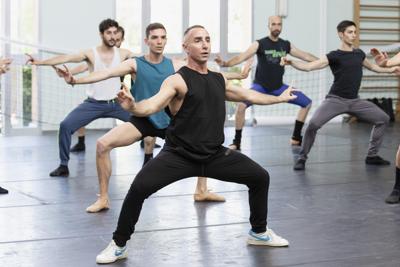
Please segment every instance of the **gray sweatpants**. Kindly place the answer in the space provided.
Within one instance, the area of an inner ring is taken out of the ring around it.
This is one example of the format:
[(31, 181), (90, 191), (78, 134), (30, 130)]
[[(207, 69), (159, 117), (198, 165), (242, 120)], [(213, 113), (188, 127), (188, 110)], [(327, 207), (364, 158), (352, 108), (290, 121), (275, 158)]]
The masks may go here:
[(373, 156), (377, 155), (383, 139), (384, 132), (389, 122), (389, 116), (377, 106), (371, 102), (357, 98), (358, 99), (348, 99), (333, 95), (327, 95), (325, 99), (315, 112), (308, 125), (303, 140), (299, 158), (306, 160), (313, 144), (318, 130), (331, 119), (341, 114), (347, 113), (353, 115), (362, 120), (370, 123), (374, 125), (371, 133), (367, 156)]

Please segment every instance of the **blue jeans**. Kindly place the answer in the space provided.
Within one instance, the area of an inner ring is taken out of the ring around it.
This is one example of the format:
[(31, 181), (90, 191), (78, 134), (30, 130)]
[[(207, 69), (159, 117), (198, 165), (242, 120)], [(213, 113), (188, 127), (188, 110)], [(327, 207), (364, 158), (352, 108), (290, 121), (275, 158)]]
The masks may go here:
[(112, 101), (99, 101), (92, 99), (88, 98), (82, 103), (68, 114), (66, 118), (61, 122), (59, 132), (59, 154), (60, 160), (62, 165), (68, 165), (71, 142), (71, 137), (74, 132), (80, 128), (99, 118), (116, 118), (126, 122), (129, 121), (130, 113), (122, 109), (118, 102)]

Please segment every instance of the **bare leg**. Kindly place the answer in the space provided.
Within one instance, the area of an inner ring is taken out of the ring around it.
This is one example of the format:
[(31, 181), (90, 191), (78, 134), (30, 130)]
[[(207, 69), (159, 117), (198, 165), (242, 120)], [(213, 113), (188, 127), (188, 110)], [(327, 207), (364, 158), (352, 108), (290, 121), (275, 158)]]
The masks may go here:
[(305, 122), (306, 119), (309, 111), (311, 108), (311, 104), (309, 104), (309, 105), (303, 108), (300, 108), (299, 113), (298, 111), (297, 117), (296, 119), (302, 122)]
[[(247, 106), (243, 103), (238, 103), (237, 106), (235, 114), (235, 129), (236, 131), (241, 130), (243, 129), (245, 122), (245, 114)], [(241, 138), (241, 132), (240, 134), (240, 138), (238, 141), (236, 137), (236, 135), (232, 145), (229, 145), (229, 149), (230, 148), (234, 150), (240, 149)]]
[(145, 137), (143, 141), (144, 143), (144, 149), (145, 153), (144, 157), (143, 166), (149, 161), (153, 158), (153, 152), (156, 140), (156, 137), (152, 137), (148, 136), (149, 137)]
[(395, 184), (393, 189), (390, 195), (386, 198), (385, 202), (389, 204), (393, 204), (400, 203), (400, 146), (399, 146), (397, 151), (396, 158), (396, 169)]
[(194, 200), (200, 202), (198, 201), (217, 202), (224, 202), (225, 198), (224, 197), (211, 192), (208, 190), (207, 183), (207, 178), (205, 177), (198, 177), (197, 183), (194, 196)]
[(156, 141), (156, 137), (145, 137), (144, 140), (144, 150), (145, 154), (152, 154), (154, 149), (154, 146)]
[(77, 133), (78, 131), (78, 137), (86, 136), (85, 135), (85, 127), (80, 127), (82, 128), (78, 129)]
[[(303, 123), (305, 122), (308, 114), (310, 110), (312, 105), (310, 103), (309, 105), (303, 108), (300, 108), (300, 110), (298, 112), (296, 120)], [(290, 141), (291, 145), (299, 145), (301, 144), (301, 140), (294, 140), (293, 137)]]
[(103, 136), (98, 139), (96, 149), (96, 162), (100, 192), (98, 200), (93, 204), (87, 208), (87, 212), (97, 212), (109, 208), (109, 202), (108, 191), (109, 179), (111, 175), (112, 167), (110, 156), (110, 151), (114, 148), (118, 147), (127, 146), (141, 139), (141, 134), (133, 124), (129, 122), (126, 122), (112, 129)]
[(238, 129), (238, 130), (243, 128), (244, 126), (245, 120), (245, 116), (246, 108), (247, 108), (246, 104), (242, 103), (238, 103), (235, 115), (235, 128)]

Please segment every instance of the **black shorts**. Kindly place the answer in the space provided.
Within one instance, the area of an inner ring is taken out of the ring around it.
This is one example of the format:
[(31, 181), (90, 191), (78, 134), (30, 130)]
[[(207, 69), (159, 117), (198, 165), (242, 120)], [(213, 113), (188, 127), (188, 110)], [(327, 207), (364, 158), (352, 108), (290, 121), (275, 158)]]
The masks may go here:
[(166, 129), (158, 129), (155, 127), (153, 125), (148, 119), (147, 117), (139, 117), (131, 116), (129, 120), (139, 131), (142, 135), (142, 138), (149, 136), (154, 137), (159, 137), (163, 139), (165, 139)]

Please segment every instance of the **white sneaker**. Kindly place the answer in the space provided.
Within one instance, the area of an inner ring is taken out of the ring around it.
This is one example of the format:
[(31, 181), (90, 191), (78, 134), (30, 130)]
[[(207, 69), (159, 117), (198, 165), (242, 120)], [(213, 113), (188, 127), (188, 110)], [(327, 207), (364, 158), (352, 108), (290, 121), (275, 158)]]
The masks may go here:
[(127, 257), (127, 248), (126, 246), (122, 247), (117, 246), (114, 241), (113, 239), (109, 244), (96, 258), (96, 263), (103, 263), (101, 264), (107, 263), (111, 263), (116, 261)]
[(278, 247), (284, 247), (289, 246), (289, 241), (281, 237), (274, 233), (272, 229), (267, 228), (267, 231), (263, 233), (255, 233), (251, 230), (249, 231), (247, 243), (251, 245), (260, 245)]

